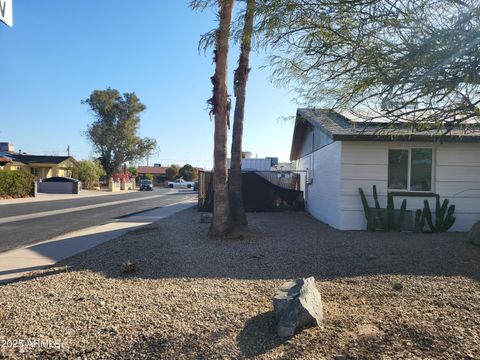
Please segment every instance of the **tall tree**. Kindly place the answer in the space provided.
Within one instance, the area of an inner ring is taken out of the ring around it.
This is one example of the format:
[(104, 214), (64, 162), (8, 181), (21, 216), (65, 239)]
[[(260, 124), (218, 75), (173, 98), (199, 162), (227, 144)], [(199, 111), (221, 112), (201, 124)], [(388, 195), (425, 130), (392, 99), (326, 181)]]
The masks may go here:
[(336, 108), (354, 108), (394, 120), (404, 120), (416, 123), (421, 127), (461, 123), (480, 113), (480, 5), (477, 0), (371, 0), (355, 1), (333, 0), (259, 0), (261, 17), (259, 28), (274, 51), (272, 62), (275, 69), (274, 74), (278, 80), (297, 89), (302, 99), (308, 103)]
[(189, 164), (186, 164), (180, 168), (178, 173), (180, 177), (187, 181), (191, 181), (197, 178), (198, 172), (198, 170), (193, 167), (193, 166)]
[(214, 168), (213, 187), (214, 191), (213, 208), (213, 216), (210, 231), (210, 236), (216, 238), (222, 238), (226, 236), (232, 228), (232, 222), (229, 203), (228, 181), (227, 168), (227, 129), (229, 124), (230, 101), (228, 95), (227, 82), (228, 59), (231, 30), (231, 25), (234, 0), (193, 0), (190, 5), (194, 8), (203, 8), (211, 6), (215, 4), (218, 10), (219, 26), (213, 33), (215, 46), (214, 54), (215, 72), (211, 79), (213, 86), (213, 97), (207, 101), (211, 107), (210, 114), (214, 116), (214, 122), (215, 126), (214, 135)]
[(175, 180), (179, 174), (180, 166), (176, 164), (171, 164), (166, 170), (166, 178), (171, 181)]
[(232, 137), (231, 154), (230, 176), (229, 180), (230, 186), (229, 190), (231, 205), (232, 216), (235, 226), (242, 228), (247, 226), (247, 220), (244, 207), (242, 185), (242, 170), (241, 166), (242, 154), (243, 130), (247, 82), (250, 70), (249, 63), (254, 23), (256, 0), (247, 0), (243, 29), (241, 37), (241, 48), (238, 66), (234, 74), (234, 94), (236, 99), (234, 113), (233, 133)]
[(99, 155), (98, 159), (105, 171), (107, 176), (110, 177), (118, 170), (120, 166), (126, 162), (131, 162), (143, 158), (146, 154), (151, 153), (156, 146), (156, 140), (149, 138), (142, 138), (137, 135), (140, 123), (140, 118), (139, 114), (145, 110), (146, 106), (140, 102), (139, 98), (133, 93), (124, 93), (123, 97), (118, 90), (109, 88), (105, 90), (97, 90), (93, 91), (88, 99), (81, 102), (89, 106), (95, 117), (95, 121), (87, 127), (86, 135), (92, 144), (95, 152)]

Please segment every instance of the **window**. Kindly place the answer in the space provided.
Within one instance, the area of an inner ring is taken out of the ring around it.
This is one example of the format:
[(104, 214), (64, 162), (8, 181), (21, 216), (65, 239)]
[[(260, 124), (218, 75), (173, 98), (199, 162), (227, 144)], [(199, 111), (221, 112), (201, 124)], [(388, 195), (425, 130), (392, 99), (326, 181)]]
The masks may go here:
[(413, 148), (409, 149), (389, 149), (388, 156), (388, 190), (394, 190), (421, 191), (432, 191), (432, 159), (433, 153), (431, 148)]

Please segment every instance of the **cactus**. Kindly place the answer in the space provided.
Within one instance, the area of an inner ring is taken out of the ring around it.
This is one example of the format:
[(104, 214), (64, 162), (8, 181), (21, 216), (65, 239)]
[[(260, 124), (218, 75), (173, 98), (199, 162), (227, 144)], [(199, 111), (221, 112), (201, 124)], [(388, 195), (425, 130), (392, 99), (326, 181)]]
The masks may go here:
[(389, 194), (387, 196), (387, 224), (386, 231), (392, 231), (395, 227), (394, 207), (393, 195)]
[(402, 202), (400, 209), (398, 220), (395, 225), (395, 231), (401, 231), (401, 228), (403, 224), (405, 215), (407, 202), (405, 198)]
[(375, 232), (376, 228), (376, 222), (375, 218), (372, 214), (368, 205), (368, 202), (362, 188), (358, 188), (359, 191), (364, 211), (367, 222), (367, 231)]
[(373, 185), (373, 197), (374, 199), (377, 216), (380, 222), (382, 229), (386, 229), (386, 225), (384, 220), (383, 217), (383, 213), (382, 215), (380, 204), (379, 205), (377, 190), (376, 185)]
[(393, 195), (388, 194), (387, 199), (387, 217), (385, 220), (378, 200), (378, 196), (375, 184), (373, 187), (373, 196), (375, 203), (375, 214), (369, 206), (365, 195), (363, 189), (358, 188), (367, 222), (367, 231), (375, 231), (377, 228), (377, 218), (380, 223), (381, 228), (385, 231), (401, 231), (406, 211), (407, 201), (404, 199), (401, 204), (399, 216), (397, 221), (395, 221), (395, 213)]
[(424, 208), (423, 213), (426, 219), (429, 226), (431, 232), (441, 232), (448, 231), (454, 223), (456, 219), (453, 215), (455, 211), (455, 205), (448, 206), (449, 200), (445, 198), (442, 204), (440, 204), (440, 196), (436, 195), (435, 223), (433, 223), (432, 215), (428, 201), (429, 200), (424, 200)]
[(417, 209), (415, 215), (415, 232), (422, 232), (424, 231), (425, 221), (425, 217), (424, 213), (421, 209)]

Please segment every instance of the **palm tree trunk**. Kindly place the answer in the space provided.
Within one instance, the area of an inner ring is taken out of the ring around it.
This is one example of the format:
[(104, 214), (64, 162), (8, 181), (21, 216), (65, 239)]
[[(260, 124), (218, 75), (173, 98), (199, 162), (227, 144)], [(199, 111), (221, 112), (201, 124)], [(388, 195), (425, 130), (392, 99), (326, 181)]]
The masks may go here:
[(234, 80), (234, 93), (236, 100), (234, 115), (233, 133), (231, 151), (230, 187), (229, 191), (231, 204), (232, 216), (235, 226), (241, 229), (248, 225), (243, 201), (242, 182), (242, 171), (241, 166), (242, 152), (243, 130), (246, 90), (249, 72), (249, 60), (251, 49), (251, 44), (253, 29), (256, 0), (247, 0), (247, 7), (245, 17), (241, 43), (241, 50), (238, 67), (235, 71)]
[(217, 238), (225, 237), (230, 230), (232, 225), (231, 220), (229, 202), (227, 168), (227, 125), (229, 121), (229, 101), (227, 91), (227, 78), (228, 58), (230, 31), (234, 0), (219, 0), (220, 23), (217, 33), (215, 55), (215, 73), (212, 79), (213, 86), (212, 111), (215, 117), (214, 148), (214, 193), (213, 216), (212, 223), (210, 229), (210, 236)]

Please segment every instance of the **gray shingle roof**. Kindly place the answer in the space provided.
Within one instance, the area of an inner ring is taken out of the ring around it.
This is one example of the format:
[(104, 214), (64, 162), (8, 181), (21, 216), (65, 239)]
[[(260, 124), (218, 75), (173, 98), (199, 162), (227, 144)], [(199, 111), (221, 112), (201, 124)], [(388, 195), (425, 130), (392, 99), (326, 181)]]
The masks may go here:
[(321, 109), (304, 109), (297, 109), (296, 121), (292, 143), (291, 154), (290, 156), (291, 160), (298, 159), (302, 145), (309, 126), (317, 128), (334, 141), (348, 140), (353, 141), (417, 141), (440, 142), (475, 142), (480, 143), (480, 128), (478, 124), (468, 124), (463, 127), (453, 128), (447, 134), (445, 128), (441, 129), (434, 129), (419, 131), (415, 131), (410, 124), (402, 123), (383, 123), (364, 121), (352, 121), (343, 115), (333, 110)]
[(320, 129), (334, 140), (373, 140), (402, 141), (442, 141), (465, 142), (480, 142), (480, 128), (478, 125), (470, 124), (463, 127), (452, 128), (447, 134), (445, 128), (416, 131), (408, 124), (396, 123), (392, 124), (363, 121), (365, 122), (355, 122), (332, 110), (316, 109), (297, 109), (297, 121), (306, 121)]
[(66, 160), (72, 158), (68, 156), (48, 156), (40, 155), (18, 154), (14, 154), (12, 153), (7, 156), (9, 157), (13, 160), (26, 164), (45, 163), (54, 164), (58, 164)]

